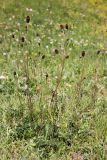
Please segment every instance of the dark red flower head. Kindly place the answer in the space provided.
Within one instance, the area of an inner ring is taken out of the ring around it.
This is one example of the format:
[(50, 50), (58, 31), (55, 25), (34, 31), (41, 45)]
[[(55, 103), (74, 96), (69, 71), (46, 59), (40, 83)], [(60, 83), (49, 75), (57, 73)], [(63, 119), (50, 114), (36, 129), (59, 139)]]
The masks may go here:
[(64, 25), (61, 24), (60, 27), (61, 31), (62, 30), (64, 29)]
[(26, 23), (29, 23), (30, 21), (30, 16), (27, 16), (26, 19)]
[(12, 38), (15, 38), (15, 36), (16, 35), (12, 34)]
[(21, 41), (24, 42), (25, 40), (25, 38), (23, 37), (21, 37)]
[(14, 70), (13, 75), (16, 76), (16, 71), (15, 72)]
[(97, 52), (97, 55), (99, 55), (101, 51), (99, 49)]
[(86, 53), (85, 51), (82, 51), (80, 58), (84, 57)]
[(69, 28), (67, 23), (65, 26), (65, 30), (66, 28), (68, 31)]
[(60, 50), (56, 49), (54, 50), (55, 54), (58, 54), (60, 52), (58, 51)]

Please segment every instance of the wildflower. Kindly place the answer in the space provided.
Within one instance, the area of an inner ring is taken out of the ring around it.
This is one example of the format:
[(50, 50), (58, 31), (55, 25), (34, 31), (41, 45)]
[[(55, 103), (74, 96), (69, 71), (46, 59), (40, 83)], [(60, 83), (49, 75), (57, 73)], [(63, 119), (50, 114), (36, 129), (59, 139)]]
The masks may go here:
[(13, 40), (15, 37), (15, 35), (13, 33), (12, 36)]
[(65, 59), (68, 59), (69, 57), (69, 55), (67, 55), (66, 54)]
[(15, 19), (15, 15), (13, 15), (12, 18)]
[(30, 16), (27, 16), (26, 19), (26, 23), (29, 23), (30, 21)]
[(34, 10), (31, 8), (26, 8), (26, 11), (32, 12)]
[(80, 58), (84, 57), (86, 53), (84, 52), (86, 51), (82, 51)]
[(17, 23), (17, 26), (20, 27), (20, 23)]
[(15, 72), (14, 70), (13, 75), (16, 76), (16, 71)]
[[(28, 87), (28, 85), (26, 83), (24, 86), (20, 86), (21, 90), (23, 91), (27, 91)], [(25, 94), (26, 96), (26, 93)]]
[(10, 17), (9, 20), (10, 21), (13, 19)]
[(29, 11), (29, 8), (26, 8), (26, 11)]
[(36, 36), (39, 37), (40, 36), (39, 33), (36, 33)]
[(45, 55), (44, 56), (43, 54), (42, 59), (45, 59)]
[(73, 50), (71, 49), (73, 48), (69, 48), (69, 51)]
[(65, 26), (65, 30), (66, 28), (68, 31), (69, 28), (67, 23)]
[(20, 60), (20, 63), (23, 63), (23, 60)]
[(31, 12), (34, 10), (31, 8), (28, 10)]
[(40, 43), (37, 44), (40, 46)]
[(8, 54), (5, 52), (2, 54), (5, 56)]
[(101, 51), (99, 49), (97, 52), (97, 55), (99, 55)]
[(17, 37), (16, 42), (19, 42), (18, 38)]
[(46, 78), (46, 82), (49, 76), (47, 72), (45, 76)]
[(60, 50), (56, 49), (54, 50), (55, 54), (58, 54), (60, 52), (58, 51)]
[(52, 41), (51, 39), (50, 44), (53, 44), (53, 40)]
[(46, 46), (47, 50), (49, 47), (47, 44)]
[(25, 38), (23, 37), (21, 37), (21, 41), (24, 42), (25, 40)]
[(0, 78), (0, 80), (5, 80), (9, 78), (6, 76), (1, 75)]
[(61, 24), (60, 27), (61, 30), (64, 30), (64, 25)]
[(40, 47), (41, 41), (41, 39), (39, 34), (37, 32), (35, 40)]

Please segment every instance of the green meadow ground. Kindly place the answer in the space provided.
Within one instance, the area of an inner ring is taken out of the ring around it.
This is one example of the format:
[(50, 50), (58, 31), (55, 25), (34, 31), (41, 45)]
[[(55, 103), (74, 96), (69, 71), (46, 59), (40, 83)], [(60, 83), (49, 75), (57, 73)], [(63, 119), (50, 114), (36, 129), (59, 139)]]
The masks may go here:
[(42, 159), (59, 160), (107, 160), (107, 0), (101, 0), (38, 0), (8, 0), (0, 1), (0, 122), (0, 160), (38, 160)]

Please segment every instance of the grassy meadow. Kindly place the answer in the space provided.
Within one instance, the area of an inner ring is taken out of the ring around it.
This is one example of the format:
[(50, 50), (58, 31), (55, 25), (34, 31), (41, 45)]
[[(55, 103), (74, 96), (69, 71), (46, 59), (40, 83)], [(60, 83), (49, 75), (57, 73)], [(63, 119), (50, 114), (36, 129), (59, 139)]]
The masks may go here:
[(107, 1), (105, 0), (23, 0), (0, 0), (0, 160), (83, 160), (107, 160)]

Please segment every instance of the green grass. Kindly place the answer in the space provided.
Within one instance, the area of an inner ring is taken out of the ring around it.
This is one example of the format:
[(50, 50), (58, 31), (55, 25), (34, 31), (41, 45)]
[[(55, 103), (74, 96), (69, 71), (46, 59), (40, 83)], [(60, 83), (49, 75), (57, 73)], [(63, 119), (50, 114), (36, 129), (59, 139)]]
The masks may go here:
[[(12, 0), (9, 1), (5, 0), (0, 2), (0, 119), (1, 123), (0, 128), (0, 160), (37, 160), (41, 159), (60, 160), (106, 160), (107, 158), (107, 27), (106, 22), (107, 6), (107, 2), (102, 0), (86, 0), (66, 0), (68, 1), (60, 0), (55, 1), (53, 0), (38, 1), (30, 0), (22, 0), (18, 1)], [(26, 24), (26, 17), (30, 15), (30, 23)], [(64, 28), (67, 23), (68, 29)], [(60, 29), (63, 24), (64, 29)]]

